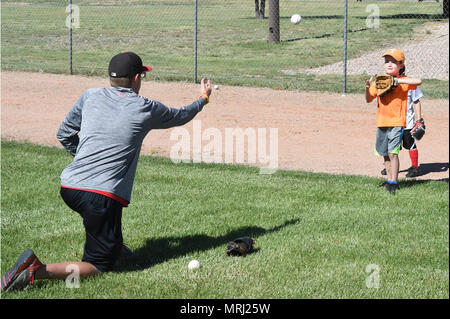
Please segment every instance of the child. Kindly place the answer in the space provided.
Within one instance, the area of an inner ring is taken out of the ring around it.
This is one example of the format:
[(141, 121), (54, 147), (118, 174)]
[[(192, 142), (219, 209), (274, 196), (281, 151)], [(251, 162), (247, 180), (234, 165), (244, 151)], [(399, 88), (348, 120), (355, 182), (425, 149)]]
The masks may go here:
[(405, 67), (405, 58), (403, 52), (398, 49), (390, 49), (382, 56), (384, 59), (384, 68), (386, 73), (396, 78), (397, 86), (389, 93), (381, 97), (377, 95), (376, 83), (371, 83), (371, 80), (365, 80), (366, 88), (366, 102), (370, 103), (373, 99), (377, 98), (378, 105), (377, 112), (377, 133), (375, 149), (375, 154), (384, 157), (384, 161), (387, 174), (387, 181), (383, 184), (388, 192), (395, 193), (399, 188), (398, 181), (399, 163), (398, 154), (401, 146), (403, 131), (406, 124), (408, 90), (414, 90), (422, 83), (421, 79), (408, 78), (401, 75), (400, 71)]
[(417, 89), (413, 91), (412, 90), (408, 92), (407, 124), (404, 135), (403, 142), (404, 147), (409, 150), (409, 154), (411, 161), (411, 166), (408, 170), (406, 177), (415, 177), (420, 176), (421, 173), (419, 169), (418, 158), (418, 151), (416, 143), (414, 139), (411, 134), (411, 131), (414, 127), (415, 122), (416, 122), (422, 118), (421, 107), (421, 103), (420, 98), (424, 96), (418, 86)]
[[(418, 86), (417, 89), (408, 91), (407, 116), (406, 122), (407, 124), (403, 136), (403, 147), (409, 151), (409, 155), (411, 160), (411, 166), (408, 170), (406, 177), (415, 177), (420, 176), (421, 173), (419, 168), (418, 159), (418, 152), (417, 145), (414, 139), (411, 134), (415, 122), (422, 118), (421, 107), (421, 103), (420, 98), (424, 96)], [(385, 167), (381, 172), (382, 175), (387, 175)]]

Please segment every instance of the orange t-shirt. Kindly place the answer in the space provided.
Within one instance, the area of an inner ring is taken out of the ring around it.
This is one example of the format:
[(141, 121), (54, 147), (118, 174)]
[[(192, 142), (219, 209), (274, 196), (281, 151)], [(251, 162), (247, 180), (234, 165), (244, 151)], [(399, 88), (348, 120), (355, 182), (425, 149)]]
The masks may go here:
[[(369, 93), (374, 99), (376, 96), (378, 104), (377, 115), (377, 127), (399, 127), (401, 126), (406, 127), (407, 102), (408, 94), (408, 90), (415, 90), (418, 86), (407, 84), (400, 84), (396, 87), (389, 93), (382, 97), (377, 97), (377, 95), (376, 87), (376, 83), (374, 82), (369, 89)], [(399, 79), (404, 77), (398, 77)]]

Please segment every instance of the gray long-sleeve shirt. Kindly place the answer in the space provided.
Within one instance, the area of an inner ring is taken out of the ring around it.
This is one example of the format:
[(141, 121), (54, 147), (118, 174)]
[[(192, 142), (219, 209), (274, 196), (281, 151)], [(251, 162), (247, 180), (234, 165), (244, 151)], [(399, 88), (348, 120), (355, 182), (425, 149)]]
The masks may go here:
[(167, 107), (160, 102), (141, 97), (129, 88), (111, 88), (88, 89), (74, 105), (63, 121), (57, 133), (57, 138), (68, 152), (75, 156), (73, 162), (64, 169), (60, 177), (62, 186), (75, 189), (92, 190), (113, 194), (129, 202), (131, 195), (138, 160), (143, 140), (151, 129), (162, 129), (182, 125), (193, 119), (197, 113), (201, 111), (206, 101), (203, 97), (189, 105), (178, 109)]

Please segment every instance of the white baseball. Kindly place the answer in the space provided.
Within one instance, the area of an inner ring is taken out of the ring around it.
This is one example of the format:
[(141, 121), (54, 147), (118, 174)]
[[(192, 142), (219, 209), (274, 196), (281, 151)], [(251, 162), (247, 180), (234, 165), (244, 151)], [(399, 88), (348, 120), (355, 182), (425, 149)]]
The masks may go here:
[(296, 24), (300, 23), (301, 20), (301, 16), (299, 14), (295, 14), (293, 15), (292, 15), (291, 19), (291, 23)]
[(188, 268), (192, 270), (193, 269), (197, 269), (201, 267), (201, 265), (199, 261), (197, 260), (193, 260), (189, 262), (188, 267)]
[(219, 85), (215, 85), (214, 88), (215, 90), (219, 90)]

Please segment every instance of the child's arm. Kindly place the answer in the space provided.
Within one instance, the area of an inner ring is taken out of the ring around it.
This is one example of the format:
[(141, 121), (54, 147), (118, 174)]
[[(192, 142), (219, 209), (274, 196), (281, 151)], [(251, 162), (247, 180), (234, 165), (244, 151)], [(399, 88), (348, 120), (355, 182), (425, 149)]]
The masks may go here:
[(414, 112), (415, 121), (417, 121), (422, 118), (421, 105), (421, 104), (420, 100), (416, 100), (418, 101), (413, 102), (413, 106)]
[(410, 78), (404, 77), (406, 78), (398, 78), (398, 84), (406, 84), (418, 86), (422, 84), (422, 80), (418, 78)]
[(376, 97), (376, 95), (374, 96), (370, 93), (370, 89), (371, 83), (373, 79), (373, 77), (372, 77), (368, 80), (369, 79), (365, 79), (365, 85), (366, 89), (365, 90), (365, 94), (366, 102), (369, 103)]

